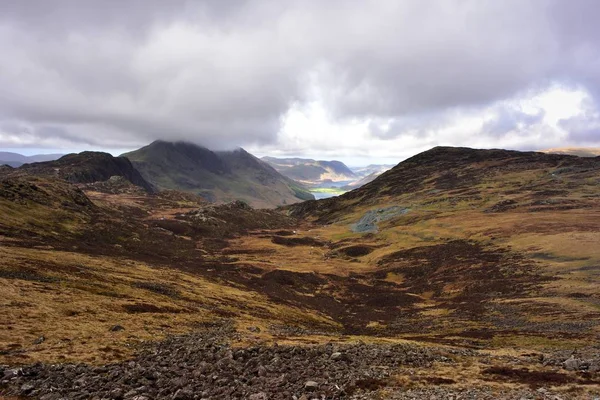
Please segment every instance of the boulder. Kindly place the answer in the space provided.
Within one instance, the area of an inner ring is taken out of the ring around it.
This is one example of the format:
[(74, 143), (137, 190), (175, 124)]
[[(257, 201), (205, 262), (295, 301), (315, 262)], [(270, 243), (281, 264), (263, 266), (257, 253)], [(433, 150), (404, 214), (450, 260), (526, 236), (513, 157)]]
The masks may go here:
[(117, 324), (117, 325), (112, 326), (110, 329), (111, 332), (115, 332), (122, 331), (125, 329), (123, 326)]
[(564, 362), (564, 368), (570, 371), (574, 371), (578, 370), (580, 365), (580, 361), (573, 356), (572, 356)]

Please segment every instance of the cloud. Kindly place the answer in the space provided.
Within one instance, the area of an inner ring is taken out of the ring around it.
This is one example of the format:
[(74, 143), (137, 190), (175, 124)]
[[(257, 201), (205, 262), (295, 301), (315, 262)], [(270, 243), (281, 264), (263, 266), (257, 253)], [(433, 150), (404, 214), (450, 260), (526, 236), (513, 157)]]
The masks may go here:
[(596, 111), (589, 110), (581, 114), (570, 118), (560, 120), (559, 124), (564, 130), (568, 132), (568, 139), (573, 142), (583, 144), (589, 146), (600, 146), (600, 114)]
[[(0, 2), (0, 126), (10, 124), (27, 127), (27, 131), (0, 129), (0, 147), (45, 143), (49, 146), (87, 145), (106, 148), (144, 145), (153, 139), (190, 140), (215, 148), (246, 146), (258, 149), (277, 149), (285, 145), (291, 151), (307, 150), (305, 143), (326, 149), (334, 142), (348, 154), (367, 153), (402, 137), (419, 147), (448, 142), (474, 143), (451, 126), (479, 126), (477, 144), (514, 144), (513, 135), (527, 136), (532, 143), (550, 117), (536, 111), (494, 107), (528, 93), (540, 93), (556, 85), (581, 88), (595, 98), (600, 96), (600, 28), (597, 23), (600, 7), (594, 0), (487, 1), (473, 0), (450, 1), (336, 0), (295, 0), (280, 2), (272, 0), (222, 1), (97, 0), (15, 1)], [(290, 123), (290, 114), (309, 108), (318, 103), (328, 121), (330, 139), (312, 140), (310, 131), (302, 133)], [(573, 143), (585, 142), (589, 136), (573, 134), (566, 138)]]
[(544, 110), (540, 110), (533, 114), (526, 113), (520, 110), (505, 106), (498, 108), (494, 117), (484, 123), (481, 129), (482, 133), (497, 137), (505, 135), (512, 132), (526, 132), (530, 131), (531, 127), (542, 122), (545, 114)]

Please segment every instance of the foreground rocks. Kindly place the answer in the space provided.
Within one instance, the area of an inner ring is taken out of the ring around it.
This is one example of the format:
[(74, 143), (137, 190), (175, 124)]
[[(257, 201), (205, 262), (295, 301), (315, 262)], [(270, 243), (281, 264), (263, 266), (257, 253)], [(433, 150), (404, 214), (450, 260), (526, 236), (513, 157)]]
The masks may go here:
[[(130, 399), (141, 400), (160, 399), (181, 400), (204, 399), (250, 399), (254, 400), (281, 399), (373, 399), (376, 391), (386, 393), (384, 398), (397, 399), (496, 399), (568, 399), (541, 387), (511, 389), (507, 392), (487, 387), (465, 389), (449, 385), (443, 379), (426, 386), (402, 386), (397, 379), (398, 371), (430, 370), (434, 364), (454, 367), (453, 357), (476, 357), (475, 353), (469, 350), (435, 349), (408, 344), (365, 344), (339, 345), (329, 344), (309, 347), (289, 346), (260, 346), (236, 348), (226, 343), (237, 335), (230, 325), (219, 325), (191, 335), (174, 337), (148, 346), (133, 360), (104, 366), (96, 366), (67, 364), (49, 365), (38, 364), (19, 368), (0, 367), (0, 393), (6, 395), (28, 396), (45, 400), (74, 399)], [(565, 355), (561, 354), (550, 360), (539, 360), (559, 364), (564, 363)]]
[(20, 369), (7, 369), (4, 373), (5, 394), (31, 396), (45, 400), (72, 399), (170, 399), (177, 400), (200, 399), (282, 399), (303, 398), (345, 398), (365, 387), (378, 388), (380, 380), (388, 378), (397, 366), (409, 366), (427, 368), (434, 361), (444, 362), (445, 357), (429, 349), (408, 345), (374, 345), (360, 344), (344, 346), (324, 345), (313, 347), (283, 346), (260, 346), (237, 349), (225, 344), (224, 338), (232, 336), (231, 328), (219, 327), (200, 333), (172, 338), (143, 350), (134, 360), (100, 367), (67, 364), (51, 365), (38, 364)]

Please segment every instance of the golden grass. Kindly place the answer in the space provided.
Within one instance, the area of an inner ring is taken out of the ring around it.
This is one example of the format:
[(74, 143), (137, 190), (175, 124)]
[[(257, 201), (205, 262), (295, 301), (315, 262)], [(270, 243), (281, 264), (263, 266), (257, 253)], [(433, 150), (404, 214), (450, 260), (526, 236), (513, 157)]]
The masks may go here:
[[(43, 276), (58, 279), (58, 281), (38, 282), (20, 279), (0, 279), (4, 294), (0, 300), (0, 320), (8, 322), (0, 328), (0, 348), (15, 350), (0, 357), (0, 363), (8, 362), (15, 363), (37, 361), (81, 361), (100, 363), (128, 357), (137, 344), (143, 341), (160, 339), (169, 334), (189, 332), (198, 324), (219, 319), (224, 315), (234, 316), (241, 325), (275, 323), (335, 324), (328, 318), (315, 312), (271, 303), (264, 295), (208, 281), (200, 277), (175, 270), (156, 268), (130, 260), (93, 257), (64, 252), (6, 247), (0, 247), (0, 257), (3, 261), (0, 269), (6, 271), (27, 265)], [(162, 295), (136, 286), (139, 281), (167, 285), (177, 292), (175, 296)], [(154, 312), (130, 313), (127, 308), (135, 305), (151, 305), (159, 309)], [(125, 326), (125, 331), (111, 332), (110, 327), (117, 324)], [(37, 346), (32, 343), (41, 335), (47, 339)]]
[[(314, 310), (276, 304), (264, 295), (238, 287), (218, 283), (178, 270), (157, 268), (131, 260), (38, 249), (0, 247), (1, 271), (26, 267), (58, 281), (41, 282), (0, 278), (4, 294), (0, 301), (0, 320), (9, 322), (0, 329), (0, 349), (16, 350), (0, 357), (0, 363), (67, 360), (99, 363), (128, 357), (140, 341), (160, 339), (169, 334), (188, 332), (198, 324), (227, 316), (234, 319), (242, 338), (238, 345), (276, 342), (294, 344), (364, 341), (401, 341), (400, 337), (383, 338), (350, 336), (336, 337), (321, 335), (274, 337), (268, 328), (272, 323), (338, 326), (332, 319)], [(475, 241), (483, 246), (512, 250), (529, 259), (542, 273), (556, 278), (545, 283), (539, 291), (506, 304), (555, 308), (557, 315), (543, 315), (523, 309), (523, 317), (536, 322), (550, 321), (554, 318), (582, 319), (600, 311), (599, 307), (585, 298), (566, 297), (574, 293), (597, 297), (600, 272), (586, 267), (600, 266), (600, 211), (597, 207), (580, 210), (531, 212), (521, 210), (498, 213), (483, 213), (484, 209), (506, 199), (523, 201), (527, 193), (505, 195), (502, 191), (549, 180), (547, 171), (505, 174), (500, 182), (494, 178), (472, 187), (482, 195), (478, 198), (459, 198), (447, 192), (436, 193), (429, 185), (419, 192), (381, 199), (376, 205), (349, 207), (347, 212), (331, 225), (299, 227), (296, 237), (314, 238), (340, 246), (367, 245), (376, 248), (372, 253), (353, 260), (335, 255), (329, 247), (307, 246), (288, 247), (272, 243), (269, 237), (250, 235), (231, 240), (228, 250), (240, 265), (249, 264), (268, 270), (284, 270), (345, 276), (376, 271), (381, 257), (402, 250), (445, 243), (455, 239)], [(2, 201), (0, 225), (22, 228), (31, 227), (48, 235), (58, 235), (57, 230), (75, 231), (85, 223), (85, 218), (57, 210), (49, 214), (47, 207), (31, 205), (25, 214), (19, 205)], [(462, 330), (486, 328), (481, 322), (466, 320), (457, 325), (453, 309), (431, 308), (439, 304), (434, 292), (414, 293), (420, 300), (415, 306), (422, 317), (443, 321), (443, 329), (429, 333), (458, 337)], [(147, 203), (147, 198), (133, 195), (107, 195), (90, 191), (89, 196), (101, 207), (129, 207), (147, 211), (150, 218), (170, 218), (195, 206), (186, 202), (161, 208)], [(584, 345), (588, 340), (550, 339), (524, 335), (500, 335), (487, 342), (494, 348), (534, 349)], [(391, 206), (409, 207), (407, 214), (379, 224), (379, 233), (369, 236), (352, 232), (350, 226), (370, 210)], [(170, 286), (178, 296), (169, 296), (135, 286), (141, 281)], [(157, 307), (160, 312), (128, 313), (126, 307), (149, 304)], [(584, 194), (598, 191), (591, 184), (567, 196), (571, 199), (584, 199)], [(405, 278), (399, 273), (388, 273), (384, 280), (402, 286)], [(376, 332), (385, 332), (385, 325), (375, 319), (366, 325)], [(444, 289), (445, 300), (462, 289), (448, 284)], [(110, 333), (109, 328), (116, 324), (124, 325), (125, 331)], [(42, 334), (48, 339), (38, 346), (31, 343)], [(261, 332), (251, 332), (248, 327), (259, 327)]]
[[(258, 254), (235, 254), (241, 264), (249, 263), (268, 270), (273, 270), (277, 269), (298, 272), (314, 272), (341, 275), (347, 275), (352, 272), (357, 272), (372, 268), (363, 262), (351, 263), (342, 258), (330, 257), (328, 247), (304, 246), (291, 247), (272, 243), (270, 239), (256, 236), (247, 236), (230, 241), (230, 250), (258, 251)], [(325, 239), (321, 234), (323, 230), (312, 230), (310, 231), (298, 231), (294, 237), (299, 238), (306, 237), (318, 239)]]
[[(474, 210), (461, 206), (460, 212), (439, 211), (434, 218), (403, 224), (412, 215), (429, 215), (416, 206), (411, 212), (389, 225), (382, 224), (380, 232), (375, 235), (366, 236), (350, 232), (350, 222), (356, 222), (369, 208), (362, 207), (341, 222), (298, 232), (296, 237), (313, 237), (343, 246), (361, 244), (376, 246), (373, 252), (350, 262), (346, 259), (327, 257), (328, 249), (303, 246), (289, 247), (273, 244), (268, 237), (248, 236), (239, 238), (231, 243), (231, 249), (269, 250), (269, 254), (236, 254), (240, 263), (249, 263), (268, 269), (283, 269), (298, 272), (326, 273), (346, 276), (350, 273), (366, 273), (378, 270), (378, 260), (391, 253), (420, 246), (430, 246), (458, 239), (475, 241), (484, 247), (499, 248), (520, 253), (526, 261), (537, 267), (539, 272), (552, 278), (534, 292), (505, 302), (520, 310), (519, 317), (533, 323), (584, 320), (600, 312), (600, 307), (590, 299), (567, 297), (574, 293), (581, 293), (597, 298), (600, 281), (600, 271), (586, 270), (587, 266), (600, 266), (600, 234), (595, 227), (600, 226), (600, 212), (595, 209), (580, 211), (556, 211), (533, 213), (508, 212), (502, 213), (483, 213), (480, 209)], [(444, 328), (431, 333), (453, 335), (469, 329), (490, 328), (481, 322), (461, 320), (461, 326), (456, 326), (455, 310), (431, 308), (439, 303), (432, 292), (414, 294), (422, 300), (414, 305), (422, 317), (442, 320)], [(579, 346), (589, 342), (589, 336), (581, 340), (553, 339), (544, 340), (532, 335), (517, 335), (513, 337), (500, 336), (493, 340), (484, 340), (493, 347), (558, 348), (561, 344)], [(444, 286), (443, 295), (446, 300), (463, 291), (459, 283)], [(405, 283), (402, 274), (388, 272), (384, 280), (399, 285)], [(375, 331), (384, 330), (377, 320), (366, 325)], [(541, 313), (537, 311), (540, 307), (548, 312)]]

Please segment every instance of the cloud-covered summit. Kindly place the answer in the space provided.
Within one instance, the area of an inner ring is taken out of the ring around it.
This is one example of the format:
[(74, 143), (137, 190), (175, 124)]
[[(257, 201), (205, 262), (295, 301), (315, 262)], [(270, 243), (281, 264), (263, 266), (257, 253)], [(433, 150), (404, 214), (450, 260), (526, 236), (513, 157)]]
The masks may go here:
[(520, 0), (344, 1), (273, 1), (265, 0), (227, 1), (89, 0), (25, 1), (9, 0), (0, 3), (0, 147), (135, 147), (156, 139), (192, 141), (216, 148), (243, 146), (284, 154), (340, 152), (350, 155), (382, 153), (439, 144), (479, 144), (483, 146), (534, 147), (541, 139), (540, 148), (566, 144), (600, 144), (597, 102), (600, 95), (600, 4), (592, 0)]

